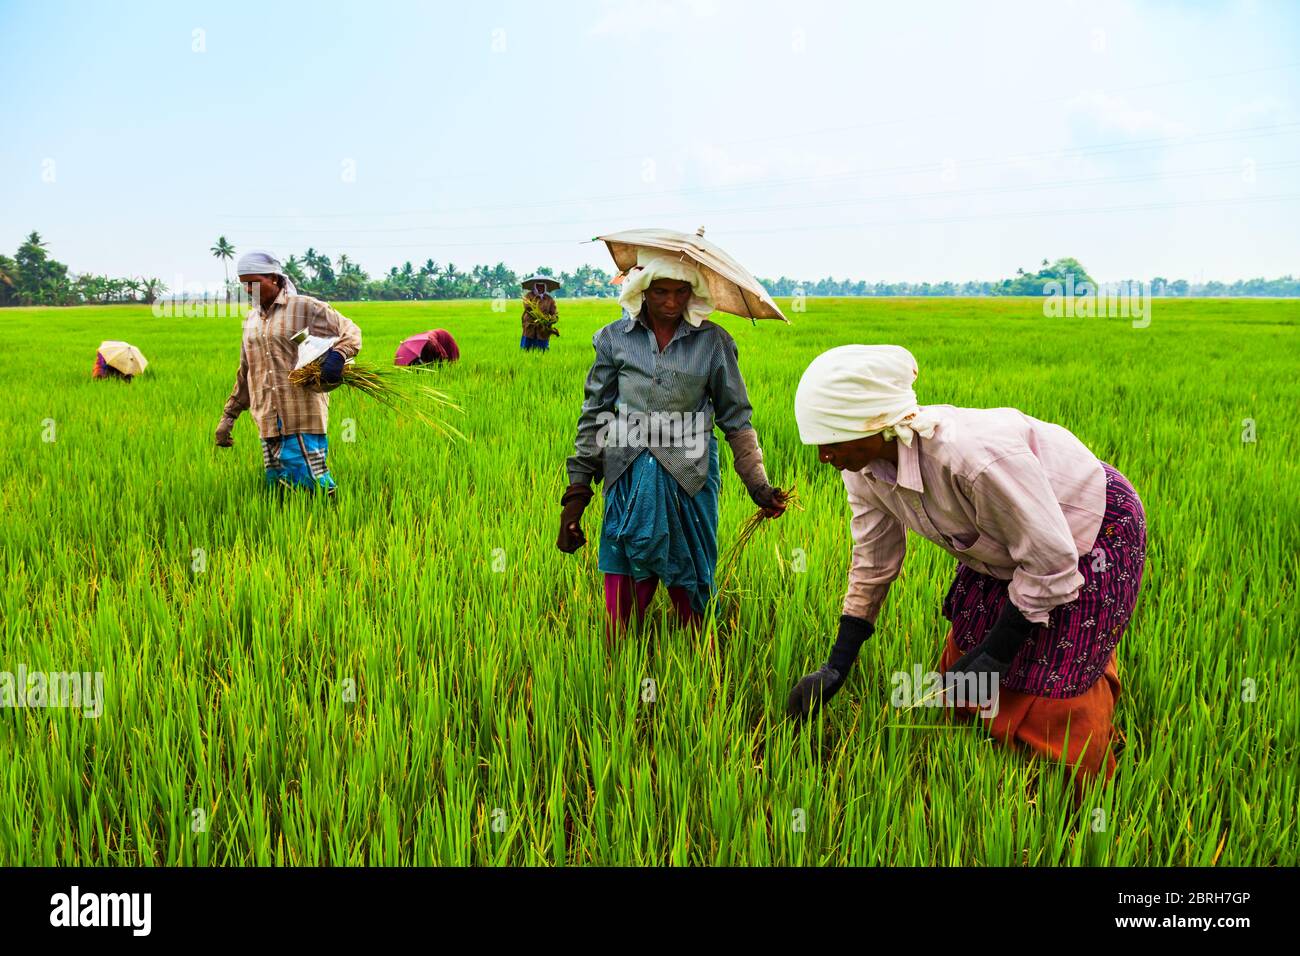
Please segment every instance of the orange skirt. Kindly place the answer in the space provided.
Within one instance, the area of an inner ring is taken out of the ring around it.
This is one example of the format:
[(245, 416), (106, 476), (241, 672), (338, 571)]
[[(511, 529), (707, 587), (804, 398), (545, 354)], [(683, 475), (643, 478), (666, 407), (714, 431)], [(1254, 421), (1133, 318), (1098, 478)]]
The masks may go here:
[[(1112, 725), (1113, 711), (1121, 692), (1113, 651), (1101, 677), (1084, 693), (1070, 698), (1052, 699), (1004, 689), (999, 690), (997, 715), (985, 721), (991, 736), (1010, 746), (1018, 746), (1079, 768), (1076, 784), (1076, 794), (1101, 771), (1109, 781), (1117, 765), (1110, 746), (1115, 732)], [(962, 656), (950, 629), (938, 668), (939, 673), (945, 672)], [(949, 709), (967, 715), (976, 715), (977, 707), (966, 705)]]

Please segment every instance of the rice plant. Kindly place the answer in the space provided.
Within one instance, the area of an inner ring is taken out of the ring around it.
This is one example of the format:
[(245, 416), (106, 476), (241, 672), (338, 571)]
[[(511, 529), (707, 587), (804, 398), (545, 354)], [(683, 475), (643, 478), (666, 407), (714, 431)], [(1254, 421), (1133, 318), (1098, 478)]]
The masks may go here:
[[(455, 400), (461, 443), (346, 387), (331, 392), (330, 462), (338, 497), (265, 494), (256, 429), (242, 417), (229, 450), (211, 441), (237, 367), (240, 331), (234, 319), (161, 323), (144, 307), (5, 310), (15, 356), (5, 364), (0, 453), (0, 752), (0, 864), (961, 865), (1296, 865), (1300, 758), (1296, 693), (1300, 540), (1297, 310), (1287, 301), (1157, 300), (1149, 328), (1109, 319), (1047, 319), (1034, 299), (811, 300), (790, 327), (720, 318), (735, 335), (769, 474), (785, 488), (797, 483), (801, 507), (763, 524), (719, 571), (740, 597), (718, 643), (673, 627), (662, 591), (645, 626), (607, 647), (597, 557), (599, 497), (583, 521), (589, 544), (572, 556), (555, 549), (560, 500), (595, 329), (618, 316), (613, 301), (563, 302), (567, 335), (544, 354), (518, 350), (518, 323), (481, 302), (340, 304), (365, 332), (361, 360), (382, 364), (410, 331), (445, 326), (462, 346), (462, 359), (413, 379)], [(1119, 647), (1119, 773), (1076, 808), (1064, 773), (987, 742), (977, 726), (891, 706), (891, 675), (937, 663), (948, 625), (938, 609), (955, 567), (950, 556), (917, 538), (843, 692), (800, 732), (783, 717), (789, 687), (826, 657), (840, 610), (851, 543), (843, 482), (798, 440), (791, 404), (801, 370), (820, 350), (853, 341), (905, 344), (919, 360), (921, 402), (1015, 408), (1067, 427), (1132, 480), (1148, 511), (1151, 548), (1136, 616)], [(100, 709), (11, 706), (3, 672), (101, 673)], [(96, 344), (126, 338), (150, 356), (149, 374), (121, 389), (85, 375)], [(723, 449), (719, 551), (736, 544), (754, 510)]]

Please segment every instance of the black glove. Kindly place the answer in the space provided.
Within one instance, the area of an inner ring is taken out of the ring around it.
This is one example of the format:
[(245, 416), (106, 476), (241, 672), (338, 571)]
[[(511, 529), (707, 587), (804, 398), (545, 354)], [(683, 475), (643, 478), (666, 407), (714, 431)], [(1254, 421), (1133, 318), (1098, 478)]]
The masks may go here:
[(778, 509), (784, 504), (784, 495), (780, 490), (768, 483), (750, 492), (750, 496), (756, 505), (765, 509)]
[(869, 620), (842, 614), (835, 644), (825, 665), (816, 671), (803, 677), (791, 691), (787, 704), (787, 715), (797, 720), (813, 714), (820, 705), (831, 698), (842, 686), (862, 644), (870, 637), (875, 627)]
[(579, 523), (583, 513), (593, 495), (591, 486), (577, 483), (568, 485), (561, 499), (562, 508), (561, 525), (556, 546), (565, 553), (573, 553), (587, 541)]
[(321, 360), (321, 381), (325, 384), (336, 384), (342, 381), (345, 360), (341, 353), (335, 350), (329, 350)]
[(231, 433), (236, 420), (229, 416), (223, 416), (216, 430), (215, 437), (215, 444), (220, 447), (233, 447), (234, 443)]
[(1032, 634), (1036, 625), (1028, 621), (1014, 604), (1008, 600), (1000, 616), (982, 642), (958, 659), (944, 676), (944, 684), (947, 689), (953, 685), (955, 675), (965, 673), (978, 675), (1001, 676), (1009, 670), (1012, 660)]

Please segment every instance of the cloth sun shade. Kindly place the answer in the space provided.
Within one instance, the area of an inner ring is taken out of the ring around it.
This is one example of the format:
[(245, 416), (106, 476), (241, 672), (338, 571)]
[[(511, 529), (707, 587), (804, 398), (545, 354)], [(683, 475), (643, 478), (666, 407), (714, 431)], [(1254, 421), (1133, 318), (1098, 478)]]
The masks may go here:
[(529, 291), (533, 289), (535, 284), (542, 283), (545, 292), (553, 291), (560, 288), (561, 284), (558, 280), (551, 276), (539, 275), (533, 275), (521, 281), (521, 286), (524, 290)]
[(148, 363), (139, 349), (123, 341), (103, 341), (97, 350), (105, 364), (128, 376), (134, 376), (144, 371)]
[(600, 236), (594, 239), (605, 242), (617, 267), (624, 273), (629, 273), (649, 258), (645, 250), (676, 254), (688, 260), (698, 268), (709, 287), (709, 295), (715, 310), (745, 318), (758, 319), (774, 319), (789, 322), (764, 288), (748, 271), (720, 247), (704, 239), (702, 228), (693, 234), (663, 229), (636, 229)]
[(408, 337), (400, 343), (395, 353), (394, 364), (400, 366), (446, 361), (454, 361), (459, 358), (459, 350), (451, 336), (444, 330), (432, 330)]

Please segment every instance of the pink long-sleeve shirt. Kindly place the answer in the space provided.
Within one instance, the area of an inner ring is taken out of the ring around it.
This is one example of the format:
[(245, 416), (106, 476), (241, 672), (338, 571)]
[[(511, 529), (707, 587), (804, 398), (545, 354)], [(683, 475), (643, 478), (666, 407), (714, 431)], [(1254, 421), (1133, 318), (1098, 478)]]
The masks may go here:
[(1009, 581), (1009, 598), (1031, 623), (1046, 624), (1050, 609), (1075, 599), (1084, 580), (1078, 569), (1079, 557), (1092, 552), (1105, 509), (1105, 474), (1099, 459), (1067, 429), (1008, 408), (974, 409), (932, 404), (923, 408), (939, 419), (932, 438), (914, 437), (911, 447), (898, 443), (898, 465), (877, 460), (860, 472), (842, 472), (852, 512), (853, 552), (843, 613), (874, 621), (890, 586), (902, 567), (907, 529), (930, 540), (978, 573)]

